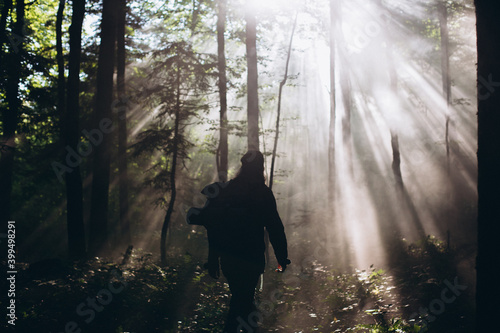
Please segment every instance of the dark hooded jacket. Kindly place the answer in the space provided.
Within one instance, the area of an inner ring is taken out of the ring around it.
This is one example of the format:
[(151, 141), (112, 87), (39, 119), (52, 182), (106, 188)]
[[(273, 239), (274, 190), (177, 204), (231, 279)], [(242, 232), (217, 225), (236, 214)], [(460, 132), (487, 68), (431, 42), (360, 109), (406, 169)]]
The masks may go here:
[(207, 229), (211, 258), (216, 257), (220, 258), (223, 271), (236, 270), (250, 270), (264, 272), (265, 258), (264, 227), (268, 232), (279, 265), (287, 264), (287, 242), (283, 225), (278, 213), (274, 196), (271, 190), (263, 183), (248, 182), (237, 178), (225, 183), (216, 183), (209, 185), (202, 190), (203, 194), (207, 196), (207, 202), (204, 208), (187, 217), (190, 223), (204, 225)]

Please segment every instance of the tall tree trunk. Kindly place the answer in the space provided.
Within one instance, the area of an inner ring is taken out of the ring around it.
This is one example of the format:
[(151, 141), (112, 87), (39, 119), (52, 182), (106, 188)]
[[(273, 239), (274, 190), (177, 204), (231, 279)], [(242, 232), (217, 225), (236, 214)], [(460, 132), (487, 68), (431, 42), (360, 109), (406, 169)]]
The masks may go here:
[(296, 13), (290, 39), (285, 67), (284, 79), (280, 83), (279, 88), (278, 99), (277, 116), (276, 121), (275, 136), (272, 154), (269, 185), (269, 188), (272, 189), (274, 177), (274, 172), (275, 162), (277, 151), (277, 147), (279, 136), (279, 132), (281, 109), (282, 91), (287, 81), (289, 64), (292, 48), (292, 44), (295, 30), (296, 26), (297, 18), (298, 13)]
[(440, 26), (441, 54), (441, 61), (442, 83), (443, 96), (446, 101), (445, 134), (446, 156), (446, 168), (448, 176), (450, 180), (450, 185), (448, 186), (447, 205), (446, 209), (447, 213), (446, 223), (448, 239), (447, 242), (447, 246), (451, 245), (449, 237), (450, 233), (450, 223), (454, 218), (453, 214), (454, 204), (454, 194), (451, 170), (450, 141), (450, 116), (451, 94), (451, 84), (449, 62), (449, 44), (448, 21), (448, 11), (446, 1), (442, 0), (438, 0), (437, 8)]
[[(390, 98), (398, 98), (398, 78), (393, 55), (393, 41), (389, 29), (385, 29), (384, 33), (388, 34), (387, 43), (385, 50), (385, 57), (387, 60), (387, 67), (389, 76), (390, 94), (391, 92)], [(401, 157), (399, 147), (399, 141), (398, 132), (395, 128), (390, 130), (391, 136), (391, 145), (393, 154), (392, 169), (396, 184), (397, 191), (403, 190), (404, 186), (401, 170)], [(383, 8), (381, 1), (377, 3), (379, 10), (382, 10)], [(401, 194), (397, 196), (401, 199)]]
[(478, 248), (476, 268), (477, 272), (476, 309), (477, 332), (493, 332), (498, 330), (497, 325), (493, 319), (497, 316), (496, 308), (491, 304), (495, 304), (500, 297), (500, 290), (496, 286), (500, 270), (498, 263), (498, 257), (500, 253), (500, 243), (497, 238), (500, 233), (500, 140), (500, 63), (497, 59), (500, 59), (500, 26), (500, 1), (475, 0), (476, 14), (478, 65), (478, 153)]
[(440, 27), (441, 57), (441, 61), (442, 83), (443, 95), (447, 102), (448, 107), (451, 101), (451, 82), (449, 70), (449, 36), (447, 24), (448, 24), (448, 14), (446, 4), (443, 0), (438, 0), (438, 12)]
[(336, 113), (336, 94), (335, 71), (336, 34), (337, 28), (337, 21), (336, 14), (338, 6), (336, 6), (338, 0), (330, 0), (330, 32), (329, 36), (330, 48), (330, 113), (329, 134), (328, 157), (328, 189), (329, 207), (333, 208), (336, 191), (336, 175), (335, 152), (335, 135)]
[(259, 124), (258, 126), (259, 116), (258, 89), (257, 51), (256, 48), (256, 15), (249, 10), (246, 11), (246, 41), (247, 63), (247, 99), (248, 139), (248, 150), (259, 150)]
[(3, 47), (7, 40), (6, 29), (7, 18), (12, 8), (12, 0), (5, 0), (2, 7), (0, 17), (0, 62), (4, 63), (3, 62), (2, 60), (3, 54)]
[[(442, 0), (438, 0), (437, 8), (440, 26), (441, 59), (442, 86), (443, 96), (446, 101), (446, 105), (449, 110), (451, 101), (451, 81), (449, 67), (449, 47), (448, 18), (448, 13), (446, 3)], [(448, 110), (447, 109), (446, 116), (446, 124), (445, 139), (446, 145), (447, 167), (448, 175), (450, 172), (450, 158), (449, 135), (449, 126), (450, 122)]]
[(395, 181), (397, 197), (399, 200), (398, 204), (401, 208), (398, 216), (403, 217), (405, 221), (407, 215), (409, 220), (415, 228), (415, 232), (422, 240), (425, 236), (425, 231), (417, 210), (404, 184), (401, 169), (401, 156), (397, 132), (391, 131), (391, 144), (393, 155), (392, 168)]
[(445, 119), (445, 134), (446, 154), (446, 167), (448, 175), (449, 178), (451, 176), (450, 161), (450, 133), (449, 135), (450, 129), (450, 117), (448, 114)]
[(169, 203), (164, 221), (161, 232), (161, 241), (160, 245), (161, 259), (162, 264), (166, 264), (166, 247), (167, 233), (170, 223), (172, 214), (173, 214), (176, 197), (176, 176), (177, 162), (179, 146), (179, 140), (180, 114), (181, 102), (180, 97), (181, 93), (180, 88), (181, 83), (180, 78), (180, 70), (178, 67), (177, 72), (177, 77), (176, 84), (177, 88), (176, 99), (177, 97), (175, 112), (173, 145), (171, 170), (170, 177), (171, 195)]
[(127, 153), (127, 108), (128, 106), (126, 94), (125, 72), (126, 62), (125, 35), (126, 17), (127, 8), (126, 5), (126, 0), (118, 0), (117, 30), (117, 93), (119, 102), (118, 117), (118, 159), (119, 181), (119, 214), (121, 229), (121, 241), (126, 245), (130, 245), (131, 241), (130, 224), (128, 213), (129, 209), (128, 178)]
[[(292, 44), (297, 21), (298, 11), (295, 17), (290, 39), (287, 55), (284, 77), (279, 86), (278, 101), (277, 114), (275, 132), (275, 137), (273, 147), (269, 180), (269, 188), (272, 190), (274, 178), (274, 174), (275, 162), (277, 151), (277, 147), (279, 136), (279, 132), (281, 109), (282, 91), (287, 81), (289, 64), (292, 48)], [(268, 264), (270, 260), (269, 249), (269, 235), (266, 229), (265, 234), (265, 249), (266, 261)]]
[[(342, 143), (343, 143), (348, 170), (352, 173), (352, 149), (351, 126), (352, 95), (351, 88), (351, 84), (349, 69), (347, 49), (344, 35), (342, 31), (339, 31), (337, 35), (341, 45), (343, 46), (340, 52), (340, 71), (339, 69), (342, 101), (344, 108), (344, 114), (342, 120)], [(338, 26), (342, 28), (342, 10), (340, 5), (337, 11)]]
[(10, 218), (12, 183), (14, 160), (14, 153), (16, 148), (15, 139), (18, 117), (21, 106), (21, 102), (18, 96), (22, 68), (21, 63), (24, 51), (23, 41), (24, 35), (23, 35), (25, 20), (25, 5), (24, 0), (18, 0), (15, 5), (16, 17), (16, 21), (13, 25), (13, 34), (19, 36), (20, 40), (19, 44), (14, 46), (10, 53), (5, 57), (6, 63), (7, 82), (5, 84), (5, 90), (6, 108), (2, 109), (2, 114), (3, 134), (0, 149), (1, 154), (0, 161), (0, 217), (2, 225), (7, 222)]
[(64, 14), (65, 0), (60, 0), (57, 14), (56, 19), (56, 55), (58, 71), (57, 89), (58, 103), (57, 107), (60, 118), (60, 123), (61, 139), (64, 135), (64, 119), (66, 112), (66, 95), (65, 68), (63, 51), (62, 40), (62, 25)]
[(225, 45), (225, 37), (224, 37), (226, 17), (226, 10), (227, 0), (218, 0), (218, 11), (217, 32), (218, 54), (219, 89), (220, 103), (220, 132), (219, 145), (217, 153), (217, 163), (219, 180), (223, 182), (228, 181), (228, 139), (227, 106), (227, 85), (226, 68)]
[(344, 114), (342, 120), (342, 141), (344, 146), (345, 154), (347, 161), (348, 170), (352, 173), (352, 166), (353, 161), (352, 156), (352, 145), (351, 122), (351, 113), (352, 109), (351, 92), (351, 84), (348, 71), (347, 70), (348, 67), (344, 61), (344, 65), (340, 73), (341, 81), (342, 99), (344, 107)]
[(116, 22), (116, 0), (104, 0), (103, 3), (101, 29), (101, 41), (99, 53), (96, 88), (96, 93), (94, 113), (94, 129), (99, 129), (102, 133), (102, 142), (95, 147), (95, 153), (93, 163), (92, 194), (91, 201), (89, 250), (92, 256), (102, 253), (108, 249), (108, 208), (110, 172), (110, 157), (111, 137), (109, 134), (113, 129), (111, 108), (113, 97), (113, 79), (115, 52)]
[[(70, 51), (68, 65), (68, 75), (66, 105), (66, 115), (64, 121), (65, 139), (67, 147), (77, 152), (80, 141), (79, 113), (80, 71), (81, 47), (81, 36), (83, 21), (85, 13), (85, 0), (73, 0), (72, 9), (72, 22), (69, 30), (70, 36)], [(69, 255), (71, 259), (80, 259), (86, 256), (85, 228), (83, 218), (83, 191), (79, 163), (66, 173), (67, 220), (67, 224)]]

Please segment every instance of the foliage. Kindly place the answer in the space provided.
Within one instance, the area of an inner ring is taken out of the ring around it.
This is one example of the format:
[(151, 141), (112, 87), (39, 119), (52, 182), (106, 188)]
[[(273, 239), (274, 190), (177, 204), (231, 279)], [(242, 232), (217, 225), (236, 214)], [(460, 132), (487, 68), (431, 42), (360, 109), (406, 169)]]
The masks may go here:
[[(138, 78), (148, 83), (136, 92), (147, 106), (153, 110), (152, 121), (148, 129), (144, 130), (137, 135), (137, 142), (131, 146), (134, 151), (133, 156), (138, 157), (147, 154), (151, 156), (161, 156), (155, 161), (151, 161), (152, 165), (150, 171), (154, 174), (144, 182), (160, 192), (161, 196), (157, 202), (163, 205), (166, 201), (163, 196), (170, 188), (171, 167), (168, 161), (171, 160), (173, 153), (177, 154), (179, 160), (183, 161), (188, 158), (189, 150), (193, 145), (185, 135), (186, 129), (189, 125), (189, 119), (196, 116), (207, 109), (205, 94), (210, 87), (209, 83), (214, 65), (213, 57), (197, 54), (188, 43), (183, 42), (167, 43), (164, 48), (153, 53), (149, 63), (136, 73)], [(179, 132), (175, 132), (176, 122), (178, 122)]]
[[(264, 275), (264, 290), (257, 295), (257, 304), (261, 304), (260, 308), (263, 319), (262, 332), (348, 332), (393, 333), (444, 332), (444, 327), (449, 331), (466, 332), (471, 323), (456, 319), (472, 316), (473, 310), (464, 306), (458, 311), (450, 307), (442, 316), (447, 316), (444, 323), (437, 321), (426, 326), (412, 320), (407, 309), (417, 307), (427, 301), (427, 293), (418, 280), (406, 281), (398, 278), (397, 271), (392, 270), (388, 272), (372, 267), (369, 271), (357, 270), (350, 273), (338, 271), (315, 263), (311, 268), (297, 268), (292, 264), (284, 275), (270, 271)], [(220, 281), (211, 279), (203, 272), (196, 272), (193, 280), (199, 290), (199, 295), (190, 317), (184, 319), (179, 325), (180, 332), (194, 332), (213, 331), (217, 327), (222, 327), (224, 316), (228, 302), (228, 287)], [(453, 259), (449, 257), (440, 261), (434, 261), (432, 256), (419, 256), (434, 247), (439, 248), (443, 243), (431, 237), (420, 242), (410, 243), (405, 251), (407, 256), (418, 256), (422, 266), (414, 266), (415, 262), (402, 263), (400, 268), (417, 275), (425, 265), (430, 272), (428, 278), (436, 278), (434, 274), (453, 275)], [(410, 301), (404, 297), (407, 288), (411, 288), (413, 297)], [(432, 295), (439, 298), (440, 290)], [(468, 300), (464, 299), (460, 303), (467, 304)]]
[(392, 319), (389, 326), (385, 325), (376, 324), (356, 325), (355, 331), (367, 332), (372, 333), (418, 333), (423, 331), (420, 326), (416, 325), (410, 325), (406, 323), (400, 319)]
[[(183, 251), (183, 247), (169, 258), (170, 266), (159, 267), (157, 257), (140, 249), (132, 251), (128, 264), (117, 264), (122, 258), (111, 261), (95, 258), (86, 262), (68, 263), (55, 258), (31, 264), (19, 264), (18, 297), (24, 301), (19, 306), (18, 332), (29, 332), (32, 327), (37, 327), (42, 331), (61, 331), (65, 322), (75, 321), (84, 332), (93, 332), (97, 327), (103, 332), (151, 332), (155, 331), (180, 332), (216, 332), (221, 330), (227, 313), (230, 295), (225, 279), (214, 280), (201, 268), (207, 252), (192, 246), (199, 243), (196, 236), (188, 247), (190, 252)], [(404, 281), (397, 278), (397, 272), (373, 268), (366, 271), (340, 272), (316, 263), (309, 268), (301, 268), (292, 263), (284, 274), (268, 271), (264, 276), (263, 290), (257, 293), (257, 304), (263, 317), (262, 332), (340, 332), (401, 333), (442, 332), (446, 330), (456, 332), (468, 332), (468, 328), (458, 318), (472, 315), (472, 309), (463, 308), (458, 312), (451, 308), (441, 316), (448, 316), (445, 328), (438, 323), (424, 327), (410, 320), (406, 311), (409, 306), (418, 306), (427, 296), (417, 280)], [(113, 298), (88, 324), (84, 321), (89, 315), (77, 315), (76, 307), (95, 297), (105, 298), (106, 290), (110, 290), (110, 281), (116, 289), (125, 281), (125, 285), (122, 291), (113, 294)], [(411, 256), (434, 242), (425, 241), (420, 244), (410, 244), (406, 255)], [(412, 274), (419, 273), (420, 267), (408, 263), (403, 268)], [(413, 288), (411, 304), (405, 303), (404, 293), (407, 288)], [(437, 264), (428, 259), (421, 262), (430, 268)], [(448, 271), (443, 274), (454, 274)]]
[(230, 295), (228, 285), (222, 281), (210, 278), (206, 272), (201, 272), (197, 271), (193, 281), (199, 294), (196, 306), (193, 310), (193, 315), (182, 319), (177, 326), (178, 332), (221, 332), (224, 326), (224, 321), (227, 314)]
[[(17, 312), (19, 319), (16, 325), (16, 332), (29, 332), (34, 327), (43, 332), (64, 332), (66, 323), (73, 320), (84, 332), (122, 332), (126, 331), (143, 332), (173, 327), (175, 322), (175, 306), (183, 297), (182, 289), (185, 284), (184, 276), (192, 273), (183, 266), (182, 258), (172, 258), (170, 267), (159, 267), (151, 254), (138, 250), (134, 250), (130, 262), (124, 266), (97, 257), (86, 262), (70, 263), (55, 259), (46, 260), (29, 265), (25, 265), (19, 270), (17, 298), (24, 300), (18, 304)], [(85, 305), (100, 298), (103, 302), (101, 307), (94, 311), (94, 316), (90, 315), (92, 306)]]

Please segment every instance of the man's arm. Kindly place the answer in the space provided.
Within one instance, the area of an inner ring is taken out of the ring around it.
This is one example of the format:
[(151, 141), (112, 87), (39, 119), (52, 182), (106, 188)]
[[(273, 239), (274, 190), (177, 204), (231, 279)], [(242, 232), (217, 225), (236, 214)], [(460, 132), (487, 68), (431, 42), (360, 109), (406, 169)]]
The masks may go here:
[(269, 234), (269, 238), (274, 250), (277, 260), (279, 264), (284, 270), (290, 262), (288, 259), (287, 242), (283, 224), (280, 217), (278, 212), (275, 198), (271, 190), (267, 189), (265, 208), (265, 217), (264, 215), (265, 226)]

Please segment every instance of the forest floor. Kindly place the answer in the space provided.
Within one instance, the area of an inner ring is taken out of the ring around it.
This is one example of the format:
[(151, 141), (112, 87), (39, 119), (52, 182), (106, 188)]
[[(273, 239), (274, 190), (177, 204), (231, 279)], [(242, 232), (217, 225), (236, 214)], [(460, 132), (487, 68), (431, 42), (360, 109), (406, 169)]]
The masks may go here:
[[(117, 333), (134, 332), (138, 333), (161, 332), (221, 332), (229, 302), (229, 289), (224, 279), (214, 280), (201, 268), (203, 260), (187, 253), (170, 258), (168, 266), (160, 266), (151, 254), (134, 250), (129, 261), (124, 264), (98, 259), (77, 263), (69, 263), (56, 259), (45, 260), (31, 265), (19, 265), (16, 285), (16, 320), (15, 332), (88, 332)], [(471, 289), (462, 286), (454, 264), (457, 254), (447, 250), (440, 244), (430, 239), (416, 245), (410, 245), (397, 268), (386, 271), (374, 268), (367, 271), (354, 270), (342, 273), (318, 263), (278, 273), (271, 270), (265, 274), (262, 289), (257, 292), (258, 315), (262, 320), (260, 332), (472, 332), (473, 312)], [(1, 327), (12, 329), (5, 321)]]

